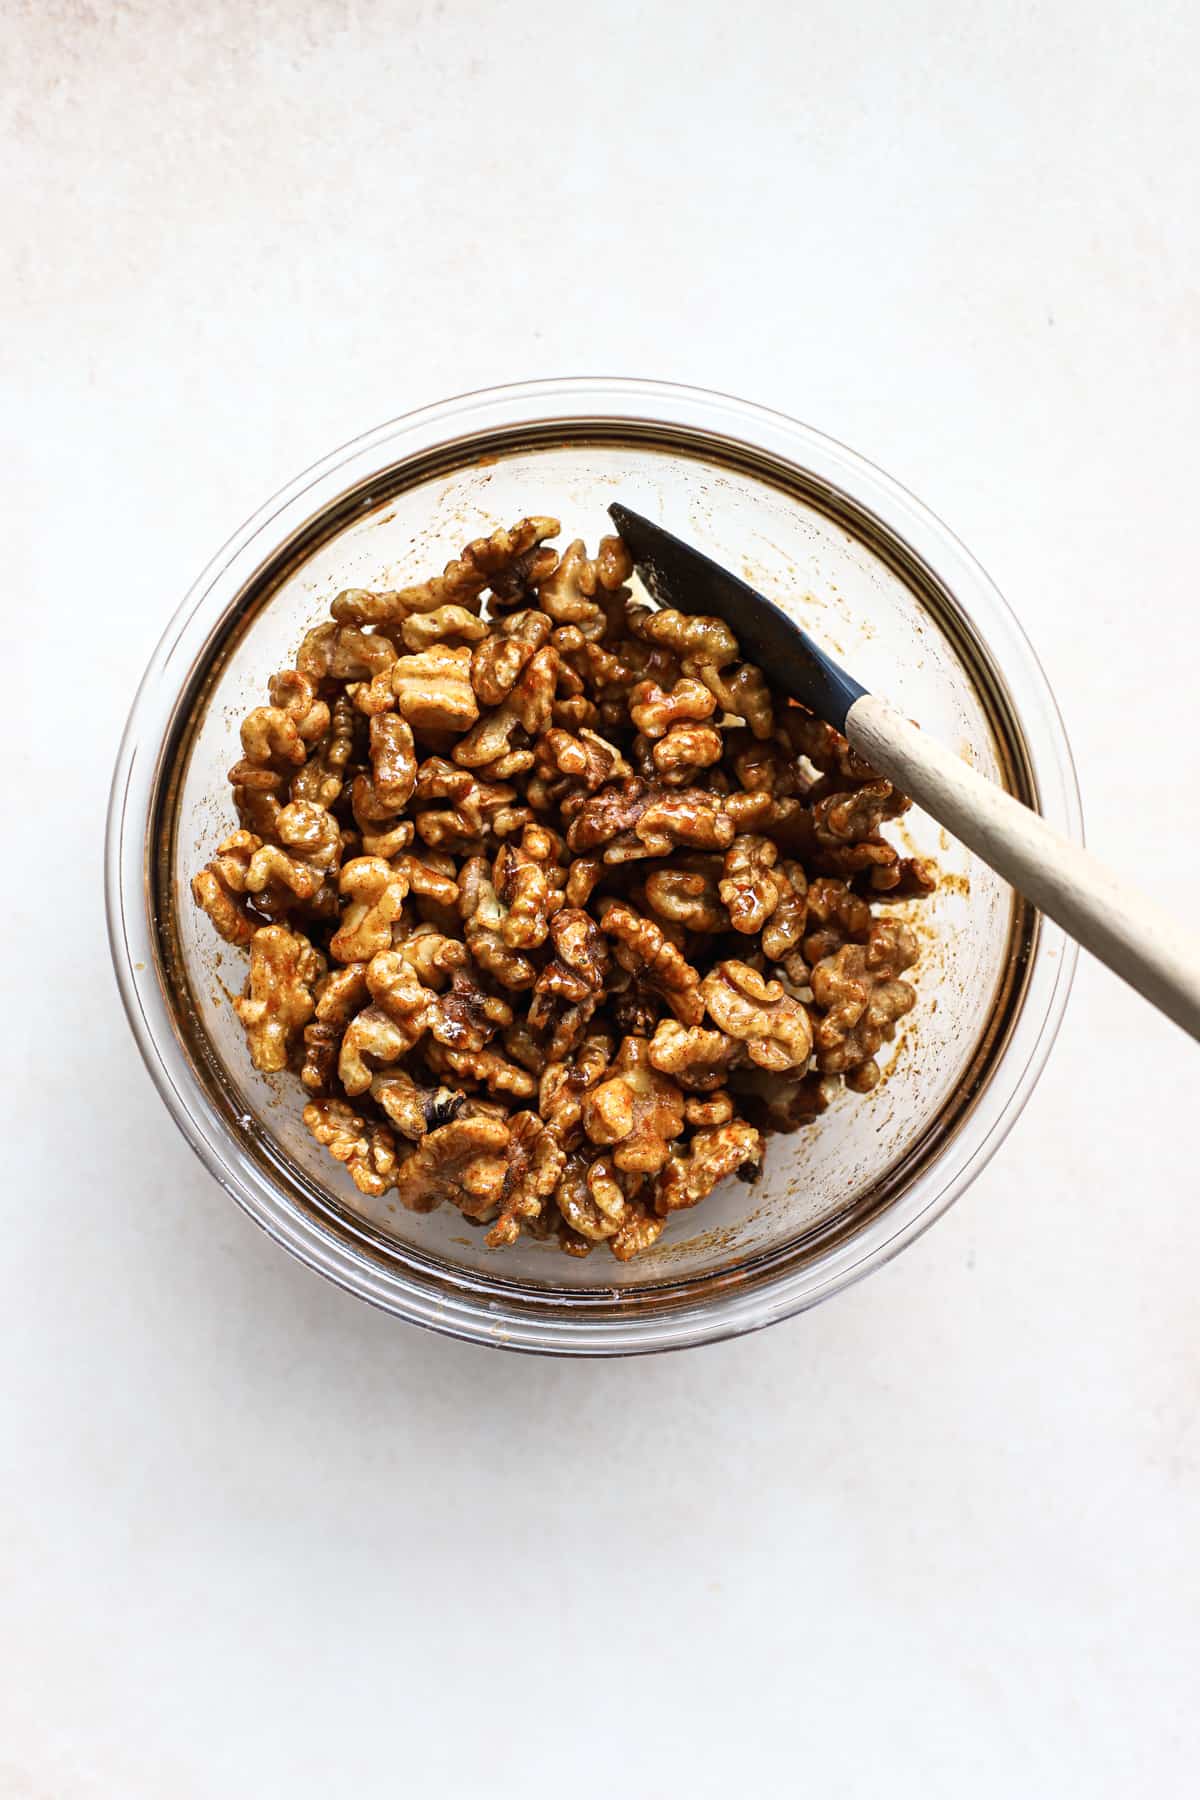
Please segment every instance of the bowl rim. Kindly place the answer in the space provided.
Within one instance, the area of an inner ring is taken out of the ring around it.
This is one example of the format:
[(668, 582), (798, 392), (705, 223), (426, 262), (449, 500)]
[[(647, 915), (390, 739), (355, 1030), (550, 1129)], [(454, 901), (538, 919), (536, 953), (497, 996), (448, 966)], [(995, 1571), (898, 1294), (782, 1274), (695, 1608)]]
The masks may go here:
[(198, 1083), (179, 1039), (160, 973), (148, 869), (151, 830), (175, 712), (220, 618), (267, 550), (299, 524), (377, 470), (394, 469), (435, 447), (470, 440), (487, 430), (545, 419), (565, 427), (599, 418), (619, 423), (651, 419), (746, 445), (834, 484), (865, 509), (934, 575), (982, 637), (1007, 686), (1017, 682), (1022, 697), (1008, 696), (1043, 813), (1067, 836), (1082, 841), (1081, 807), (1074, 763), (1057, 703), (1026, 634), (984, 570), (940, 519), (895, 480), (840, 442), (775, 410), (712, 390), (633, 378), (564, 377), (476, 390), (400, 415), (337, 447), (289, 482), (252, 514), (200, 572), (164, 630), (135, 695), (116, 759), (105, 834), (105, 889), (110, 948), (121, 998), (143, 1061), (182, 1133), (210, 1172), (251, 1218), (301, 1261), (358, 1296), (407, 1320), (462, 1339), (523, 1351), (587, 1356), (635, 1354), (682, 1348), (754, 1331), (820, 1302), (891, 1259), (936, 1221), (985, 1166), (1012, 1128), (1046, 1063), (1068, 1001), (1078, 946), (1047, 919), (1038, 922), (1016, 1017), (972, 1111), (911, 1185), (818, 1261), (740, 1290), (733, 1284), (661, 1314), (613, 1305), (611, 1314), (539, 1303), (536, 1290), (478, 1277), (454, 1292), (381, 1266), (365, 1250), (299, 1212), (238, 1144)]

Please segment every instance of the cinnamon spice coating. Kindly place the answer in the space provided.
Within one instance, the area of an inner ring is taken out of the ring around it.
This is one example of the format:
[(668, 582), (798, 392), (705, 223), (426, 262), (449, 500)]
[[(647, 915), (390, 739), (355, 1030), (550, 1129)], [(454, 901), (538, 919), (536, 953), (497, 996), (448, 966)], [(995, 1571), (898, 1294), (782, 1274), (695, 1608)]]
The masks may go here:
[(773, 687), (720, 620), (652, 609), (630, 594), (631, 560), (619, 537), (552, 548), (559, 522), (539, 515), (477, 538), (430, 580), (399, 591), (343, 591), (243, 722), (230, 781), (238, 821), (191, 880), (194, 898), (226, 943), (249, 954), (245, 991), (236, 1004), (255, 1068), (295, 1074), (307, 1128), (364, 1193), (423, 1211), (451, 1204), (499, 1250), (527, 1232), (583, 1256), (599, 1243), (625, 1261), (651, 1248), (675, 1211), (693, 1209), (722, 1181), (757, 1179), (769, 1133), (808, 1129), (843, 1092), (866, 1093), (881, 1079), (877, 1055), (915, 1004), (916, 934), (896, 913), (875, 909), (932, 892), (934, 865), (902, 857), (883, 829), (910, 805), (830, 727)]

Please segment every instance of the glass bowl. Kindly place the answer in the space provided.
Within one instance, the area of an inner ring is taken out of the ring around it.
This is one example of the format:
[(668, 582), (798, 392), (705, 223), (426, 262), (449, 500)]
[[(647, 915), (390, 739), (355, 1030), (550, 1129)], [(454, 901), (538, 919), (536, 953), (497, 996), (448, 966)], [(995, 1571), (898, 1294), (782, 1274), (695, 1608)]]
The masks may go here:
[(1069, 746), (1049, 688), (1026, 639), (988, 578), (944, 526), (897, 484), (844, 447), (774, 412), (704, 391), (637, 381), (565, 379), (466, 395), (393, 421), (333, 453), (270, 501), (216, 556), (170, 623), (140, 686), (118, 757), (110, 808), (106, 869), (110, 939), (121, 993), (144, 1060), (184, 1135), (225, 1188), (282, 1246), (347, 1289), (412, 1322), (491, 1345), (585, 1356), (683, 1347), (755, 1329), (816, 1303), (893, 1255), (933, 1221), (979, 1172), (1019, 1113), (1046, 1058), (1068, 996), (1075, 947), (921, 814), (901, 821), (906, 847), (937, 858), (945, 878), (936, 896), (911, 912), (924, 941), (916, 1010), (904, 1023), (889, 1079), (869, 1097), (848, 1093), (801, 1134), (771, 1139), (763, 1179), (752, 1188), (730, 1181), (695, 1211), (677, 1216), (652, 1252), (621, 1266), (601, 1247), (582, 1263), (534, 1240), (491, 1252), (453, 1209), (419, 1216), (361, 1195), (302, 1127), (299, 1083), (253, 1072), (230, 1000), (243, 981), (244, 957), (220, 942), (190, 901), (189, 880), (235, 821), (226, 771), (238, 755), (238, 723), (343, 587), (404, 585), (440, 568), (465, 540), (531, 512), (559, 516), (567, 535), (597, 539), (615, 497), (670, 526), (780, 601), (856, 673), (1073, 837), (1081, 826)]

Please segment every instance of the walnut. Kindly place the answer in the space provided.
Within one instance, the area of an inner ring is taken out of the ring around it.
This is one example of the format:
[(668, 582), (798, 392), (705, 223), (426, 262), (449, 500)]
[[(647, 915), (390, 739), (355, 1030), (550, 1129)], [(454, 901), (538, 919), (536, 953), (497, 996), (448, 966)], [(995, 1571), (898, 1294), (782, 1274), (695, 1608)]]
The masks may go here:
[(505, 944), (512, 949), (534, 949), (546, 941), (552, 916), (561, 904), (565, 871), (558, 866), (562, 845), (556, 834), (537, 824), (526, 825), (519, 843), (505, 842), (497, 853), (493, 870), (493, 886), (504, 912), (500, 929)]
[[(814, 1034), (818, 1067), (824, 1074), (853, 1070), (870, 1062), (884, 1043), (894, 1038), (896, 1022), (914, 1007), (916, 991), (899, 976), (917, 960), (917, 940), (910, 927), (893, 918), (873, 921), (865, 944), (848, 943), (813, 967), (811, 979), (814, 1003), (823, 1015), (818, 1018)], [(865, 1085), (874, 1086), (874, 1080), (867, 1075)]]
[(639, 682), (632, 690), (629, 697), (629, 711), (639, 731), (652, 740), (662, 739), (675, 725), (702, 723), (710, 719), (716, 708), (716, 700), (705, 683), (691, 676), (683, 676), (666, 692), (651, 680)]
[(825, 959), (848, 942), (862, 943), (866, 941), (872, 921), (871, 907), (844, 882), (831, 877), (820, 877), (809, 884), (807, 899), (807, 929), (802, 941), (803, 954), (810, 965)]
[(367, 963), (361, 961), (331, 969), (319, 982), (315, 991), (315, 1013), (317, 1021), (331, 1028), (339, 1035), (357, 1011), (368, 1002), (369, 994), (366, 978)]
[(318, 1096), (328, 1095), (334, 1088), (341, 1031), (323, 1023), (315, 1022), (305, 1026), (303, 1032), (304, 1056), (300, 1074), (301, 1083), (311, 1093)]
[(777, 847), (770, 839), (746, 833), (736, 838), (726, 853), (723, 878), (719, 885), (720, 897), (728, 911), (730, 922), (734, 929), (744, 934), (758, 934), (773, 914), (783, 896), (783, 883), (774, 871), (779, 856)]
[(612, 901), (604, 906), (601, 921), (604, 932), (616, 942), (616, 956), (622, 966), (661, 994), (677, 1018), (686, 1025), (698, 1024), (703, 1015), (704, 1004), (701, 998), (699, 975), (657, 923), (640, 915), (624, 902)]
[(616, 593), (633, 573), (633, 560), (619, 537), (602, 538), (597, 558), (588, 558), (583, 540), (574, 540), (564, 552), (555, 570), (540, 582), (537, 599), (541, 608), (556, 624), (588, 625), (605, 618), (595, 598), (598, 591)]
[(193, 878), (191, 886), (195, 900), (209, 916), (214, 927), (225, 941), (238, 946), (248, 946), (256, 930), (236, 898), (246, 892), (245, 877), (253, 854), (262, 847), (262, 840), (255, 834), (240, 829), (223, 840), (213, 861)]
[(440, 1021), (440, 1002), (422, 983), (417, 973), (398, 951), (381, 951), (372, 958), (366, 969), (365, 981), (373, 1003), (353, 1016), (342, 1037), (338, 1066), (339, 1077), (348, 1095), (354, 1096), (370, 1089), (375, 1069), (393, 1064), (409, 1053), (428, 1030)]
[(725, 712), (743, 720), (757, 739), (769, 739), (774, 727), (773, 708), (769, 689), (760, 669), (750, 663), (740, 663), (731, 671), (706, 664), (697, 671)]
[(439, 1043), (456, 1051), (473, 1052), (482, 1050), (490, 1039), (513, 1022), (513, 1011), (502, 999), (487, 992), (480, 986), (475, 972), (468, 962), (467, 966), (454, 969), (448, 990), (439, 996), (430, 1008), (429, 1025), (433, 1038)]
[(649, 643), (666, 648), (683, 661), (697, 668), (703, 666), (720, 670), (738, 657), (739, 647), (729, 627), (720, 619), (708, 616), (684, 614), (671, 609), (643, 612), (629, 620), (634, 635)]
[(617, 1169), (608, 1156), (588, 1160), (584, 1155), (569, 1156), (555, 1194), (555, 1204), (563, 1222), (559, 1243), (569, 1254), (587, 1255), (596, 1243), (606, 1242), (616, 1258), (625, 1261), (651, 1246), (661, 1234), (664, 1221), (648, 1211), (636, 1196), (645, 1178)]
[(539, 1110), (562, 1144), (571, 1144), (579, 1134), (584, 1094), (596, 1084), (612, 1060), (613, 1043), (609, 1033), (601, 1031), (585, 1035), (571, 1062), (561, 1061), (548, 1064), (541, 1075), (539, 1093)]
[(719, 883), (723, 865), (720, 858), (697, 855), (677, 855), (662, 867), (647, 873), (644, 885), (647, 904), (661, 919), (694, 932), (709, 934), (723, 932), (730, 928), (729, 916), (720, 898)]
[(664, 738), (654, 743), (651, 756), (652, 766), (659, 778), (671, 785), (684, 785), (694, 782), (703, 770), (710, 768), (719, 761), (722, 753), (722, 741), (719, 732), (708, 725), (679, 725), (672, 728)]
[(504, 1155), (509, 1139), (509, 1127), (502, 1119), (485, 1116), (461, 1117), (428, 1133), (399, 1166), (394, 1184), (401, 1203), (414, 1212), (430, 1212), (447, 1200), (469, 1216), (488, 1217), (500, 1201), (506, 1169)]
[(454, 647), (437, 644), (426, 650), (399, 657), (392, 666), (391, 681), (397, 711), (418, 732), (446, 730), (458, 732), (472, 725), (480, 715), (470, 678), (471, 650), (466, 644)]
[(722, 1031), (696, 1026), (686, 1027), (674, 1019), (659, 1021), (649, 1045), (649, 1060), (662, 1073), (672, 1076), (684, 1088), (704, 1094), (723, 1087), (732, 1067), (742, 1059), (744, 1053), (741, 1042)]
[(455, 972), (464, 968), (468, 964), (469, 955), (466, 945), (455, 937), (447, 936), (431, 924), (422, 924), (403, 939), (402, 956), (425, 986), (438, 992), (453, 980)]
[(518, 1100), (531, 1100), (537, 1092), (538, 1082), (529, 1071), (508, 1061), (497, 1052), (490, 1049), (454, 1049), (441, 1044), (431, 1044), (427, 1052), (429, 1066), (440, 1074), (451, 1074), (461, 1082), (483, 1085), (491, 1093), (509, 1095)]
[(767, 981), (745, 962), (730, 960), (719, 963), (701, 986), (707, 1011), (719, 1029), (744, 1042), (750, 1059), (761, 1067), (777, 1071), (806, 1067), (812, 1048), (812, 1031), (807, 1013), (801, 1004), (788, 995), (777, 980)]
[(408, 881), (410, 894), (445, 908), (456, 908), (459, 896), (453, 859), (435, 850), (423, 849), (419, 852), (408, 852), (397, 857), (394, 867)]
[(655, 1209), (662, 1214), (692, 1207), (708, 1196), (719, 1182), (736, 1173), (741, 1180), (753, 1180), (759, 1171), (764, 1153), (763, 1138), (754, 1127), (741, 1121), (729, 1121), (693, 1132), (687, 1155), (672, 1154), (658, 1178), (655, 1191)]
[(311, 901), (340, 856), (341, 838), (336, 820), (324, 809), (304, 801), (295, 801), (280, 809), (275, 823), (281, 845), (260, 844), (251, 856), (244, 875), (245, 892), (259, 895), (274, 882), (286, 888), (301, 902)]
[(530, 960), (506, 944), (502, 934), (505, 912), (496, 893), (488, 863), (483, 857), (472, 857), (462, 867), (459, 878), (460, 908), (465, 939), (471, 955), (480, 968), (507, 989), (517, 991), (534, 986), (535, 971)]
[[(420, 765), (413, 800), (424, 808), (416, 817), (416, 829), (425, 844), (437, 850), (471, 854), (492, 838), (503, 837), (532, 817), (527, 809), (516, 806), (516, 789), (504, 783), (483, 780), (471, 770), (459, 768), (440, 757), (431, 757)], [(453, 804), (439, 809), (426, 804), (436, 799), (448, 800)]]
[(668, 1156), (670, 1141), (679, 1136), (684, 1128), (682, 1092), (674, 1082), (653, 1067), (649, 1059), (647, 1042), (642, 1038), (625, 1037), (606, 1078), (585, 1094), (581, 1119), (588, 1137), (598, 1145), (613, 1146), (613, 1161), (618, 1169), (639, 1173), (652, 1173), (660, 1169)]
[(330, 953), (338, 962), (368, 961), (380, 951), (391, 947), (393, 927), (400, 918), (408, 887), (406, 877), (378, 856), (363, 856), (348, 862), (340, 873), (339, 892), (350, 900), (340, 926), (330, 941)]
[(564, 908), (555, 913), (549, 925), (555, 953), (538, 974), (528, 1015), (529, 1025), (546, 1040), (546, 1058), (552, 1062), (560, 1062), (571, 1053), (582, 1038), (603, 993), (609, 960), (607, 945), (593, 920), (582, 909)]
[(396, 1162), (394, 1137), (386, 1125), (376, 1122), (368, 1126), (362, 1116), (346, 1103), (337, 1099), (320, 1099), (307, 1104), (303, 1114), (304, 1122), (314, 1137), (337, 1160), (343, 1163), (355, 1184), (363, 1193), (378, 1197), (388, 1190), (395, 1180)]
[(254, 1067), (266, 1073), (279, 1072), (287, 1067), (294, 1039), (315, 1011), (312, 989), (323, 968), (322, 958), (304, 935), (274, 923), (255, 930), (250, 945), (250, 967), (244, 996), (234, 1000), (234, 1008), (246, 1032)]
[(722, 1089), (706, 1095), (686, 1096), (684, 1108), (686, 1125), (695, 1128), (703, 1128), (726, 1124), (734, 1118), (734, 1102), (730, 1093)]
[(621, 779), (631, 774), (630, 766), (620, 751), (600, 734), (585, 726), (576, 734), (555, 727), (539, 737), (535, 746), (535, 760), (551, 803), (574, 790), (592, 793), (610, 781)]
[(873, 885), (885, 889), (899, 880), (899, 853), (879, 834), (878, 826), (884, 821), (901, 815), (911, 803), (885, 780), (877, 779), (852, 790), (836, 789), (814, 800), (809, 810), (801, 816), (792, 842), (806, 864), (823, 874), (839, 876), (867, 872)]
[[(351, 624), (332, 622), (319, 625), (307, 634), (296, 656), (296, 669), (315, 684), (329, 679), (344, 681), (368, 680), (395, 662), (396, 650), (389, 638), (363, 631)], [(336, 620), (338, 601), (332, 605)]]
[(474, 644), (488, 638), (488, 626), (475, 614), (458, 604), (448, 603), (430, 612), (413, 614), (400, 625), (400, 637), (406, 649), (413, 652), (421, 652), (437, 645), (458, 642)]
[(306, 762), (291, 778), (290, 796), (294, 801), (305, 800), (328, 809), (336, 804), (343, 790), (347, 768), (353, 752), (354, 732), (354, 707), (347, 694), (343, 693), (332, 704), (328, 729), (314, 746)]
[(361, 624), (396, 625), (416, 613), (429, 613), (449, 603), (477, 613), (482, 594), (523, 556), (560, 529), (556, 519), (528, 518), (509, 529), (500, 529), (467, 545), (461, 556), (447, 564), (442, 575), (404, 590), (379, 593), (351, 590), (337, 597), (331, 609), (336, 620)]
[(564, 1152), (541, 1118), (531, 1110), (514, 1114), (509, 1123), (510, 1136), (506, 1151), (506, 1172), (499, 1200), (499, 1216), (484, 1240), (491, 1248), (515, 1243), (522, 1228), (540, 1216), (547, 1200), (557, 1188), (565, 1160)]
[(465, 1104), (465, 1096), (445, 1086), (421, 1086), (407, 1073), (401, 1071), (374, 1075), (370, 1088), (371, 1097), (382, 1109), (394, 1127), (407, 1139), (416, 1141), (459, 1116)]
[(856, 787), (875, 779), (875, 772), (850, 746), (847, 739), (828, 723), (815, 717), (795, 701), (781, 710), (778, 721), (782, 734), (794, 752), (802, 756), (821, 774), (836, 775), (844, 786)]
[(807, 897), (808, 886), (805, 872), (801, 864), (792, 859), (785, 859), (774, 873), (779, 896), (762, 930), (761, 941), (764, 954), (772, 961), (781, 961), (792, 953), (804, 935), (808, 912)]

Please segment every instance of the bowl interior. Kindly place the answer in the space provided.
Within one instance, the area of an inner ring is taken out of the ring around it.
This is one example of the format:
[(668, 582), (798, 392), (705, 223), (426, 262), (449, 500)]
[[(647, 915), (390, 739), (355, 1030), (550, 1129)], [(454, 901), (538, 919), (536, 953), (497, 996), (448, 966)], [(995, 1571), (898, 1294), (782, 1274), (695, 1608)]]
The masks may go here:
[(1011, 702), (971, 621), (917, 556), (842, 493), (794, 468), (750, 464), (736, 446), (626, 426), (584, 432), (525, 432), (512, 441), (459, 443), (391, 467), (321, 510), (260, 566), (213, 631), (177, 724), (157, 831), (164, 964), (183, 1046), (243, 1157), (251, 1160), (303, 1210), (357, 1236), (376, 1258), (459, 1273), (529, 1292), (623, 1292), (728, 1276), (763, 1257), (812, 1255), (898, 1199), (958, 1130), (993, 1068), (1018, 1003), (1035, 927), (1001, 882), (915, 810), (889, 830), (906, 850), (934, 856), (943, 876), (933, 900), (899, 906), (922, 937), (917, 1006), (886, 1058), (889, 1078), (869, 1097), (846, 1093), (812, 1127), (770, 1141), (764, 1176), (753, 1188), (730, 1181), (693, 1213), (678, 1215), (655, 1250), (626, 1266), (600, 1250), (581, 1262), (533, 1240), (496, 1253), (452, 1210), (421, 1216), (361, 1195), (302, 1127), (303, 1094), (296, 1079), (255, 1073), (230, 1002), (244, 980), (244, 957), (220, 942), (190, 899), (189, 880), (236, 822), (225, 772), (239, 756), (238, 723), (343, 587), (403, 586), (440, 568), (465, 540), (531, 512), (554, 514), (569, 536), (594, 541), (609, 528), (606, 507), (617, 497), (697, 544), (777, 600), (868, 686), (886, 693), (939, 739), (969, 754), (981, 771), (1028, 796), (1030, 779)]

